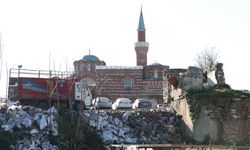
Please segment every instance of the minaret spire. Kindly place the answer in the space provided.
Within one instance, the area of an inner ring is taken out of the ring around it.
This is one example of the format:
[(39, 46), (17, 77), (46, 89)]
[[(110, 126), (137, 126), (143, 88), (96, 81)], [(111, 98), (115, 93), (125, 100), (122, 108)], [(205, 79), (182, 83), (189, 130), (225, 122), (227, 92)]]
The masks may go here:
[(137, 28), (138, 36), (138, 40), (135, 44), (135, 48), (137, 61), (137, 66), (147, 66), (147, 55), (149, 44), (150, 43), (146, 42), (146, 35), (145, 37), (146, 32), (144, 31), (146, 31), (144, 21), (142, 9), (142, 8), (141, 6), (141, 11), (140, 13), (138, 29)]
[(141, 9), (139, 21), (138, 30), (145, 30), (144, 20), (143, 16), (142, 7), (141, 5)]

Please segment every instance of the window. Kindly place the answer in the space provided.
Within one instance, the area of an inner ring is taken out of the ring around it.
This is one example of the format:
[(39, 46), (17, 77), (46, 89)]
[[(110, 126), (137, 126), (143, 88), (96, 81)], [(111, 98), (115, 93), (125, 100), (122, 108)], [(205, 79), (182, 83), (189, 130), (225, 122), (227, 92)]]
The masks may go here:
[(126, 79), (124, 82), (124, 88), (129, 90), (132, 89), (132, 80), (130, 79)]
[(87, 71), (90, 72), (91, 70), (91, 65), (89, 63), (87, 66)]
[(81, 70), (80, 66), (77, 66), (77, 72), (80, 72)]
[(154, 78), (157, 79), (158, 77), (158, 71), (155, 70), (154, 73)]

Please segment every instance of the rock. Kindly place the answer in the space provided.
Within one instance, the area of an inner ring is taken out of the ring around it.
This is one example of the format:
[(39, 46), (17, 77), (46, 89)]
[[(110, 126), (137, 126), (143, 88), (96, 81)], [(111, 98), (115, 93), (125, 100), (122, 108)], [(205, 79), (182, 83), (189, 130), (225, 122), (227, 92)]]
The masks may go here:
[(39, 126), (39, 127), (41, 130), (45, 128), (45, 126), (46, 128), (48, 124), (46, 119), (45, 116), (46, 115), (41, 114), (37, 115), (39, 117), (35, 117), (38, 119), (36, 120)]
[[(47, 110), (42, 110), (42, 109), (31, 106), (20, 106), (22, 105), (17, 106), (16, 103), (10, 102), (1, 105), (0, 112), (0, 121), (1, 129), (7, 131), (12, 132), (12, 134), (16, 134), (14, 128), (17, 127), (19, 128), (18, 132), (18, 136), (22, 135), (23, 134), (30, 134), (29, 139), (28, 139), (24, 137), (18, 137), (18, 140), (17, 140), (15, 145), (11, 145), (11, 148), (17, 150), (40, 150), (41, 148), (44, 150), (46, 149), (51, 150), (56, 150), (59, 148), (55, 145), (53, 145), (48, 142), (48, 138), (47, 136), (50, 130), (51, 132), (52, 130), (52, 135), (57, 136), (58, 134), (58, 125), (56, 121), (55, 120), (55, 116), (57, 113), (56, 109), (54, 107), (50, 108)], [(35, 124), (33, 123), (37, 123), (39, 128), (37, 129)], [(1, 112), (3, 113), (5, 114), (1, 114)], [(49, 128), (47, 128), (48, 126), (49, 124)]]
[(12, 128), (11, 125), (5, 124), (7, 125), (0, 125), (2, 126), (0, 127), (6, 131), (8, 131), (12, 132)]
[(122, 115), (123, 122), (127, 122), (129, 117), (129, 115), (130, 117), (132, 113), (128, 111), (126, 112)]
[(108, 130), (103, 131), (103, 134), (101, 135), (104, 143), (107, 144), (113, 143), (114, 141), (118, 141), (118, 138), (115, 136), (114, 136), (112, 132)]
[(30, 134), (35, 134), (39, 132), (35, 129), (32, 129), (30, 132)]
[(57, 114), (57, 111), (53, 105), (51, 108), (47, 109), (46, 113), (47, 112), (48, 113), (52, 113)]

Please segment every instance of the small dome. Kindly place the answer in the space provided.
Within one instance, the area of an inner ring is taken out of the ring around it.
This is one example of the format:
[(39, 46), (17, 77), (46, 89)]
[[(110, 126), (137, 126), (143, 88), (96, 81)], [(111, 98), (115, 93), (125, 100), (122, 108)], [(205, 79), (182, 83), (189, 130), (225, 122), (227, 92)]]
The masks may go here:
[(151, 66), (162, 66), (162, 64), (156, 62), (150, 65)]
[(84, 61), (100, 61), (98, 57), (94, 55), (86, 55), (81, 59)]

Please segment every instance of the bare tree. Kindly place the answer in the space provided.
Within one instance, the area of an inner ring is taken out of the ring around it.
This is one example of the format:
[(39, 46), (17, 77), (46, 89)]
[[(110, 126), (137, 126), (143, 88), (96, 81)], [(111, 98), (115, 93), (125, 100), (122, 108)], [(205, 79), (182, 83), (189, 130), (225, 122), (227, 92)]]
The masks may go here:
[(202, 52), (198, 54), (195, 60), (199, 68), (201, 68), (203, 71), (211, 69), (213, 67), (215, 66), (213, 65), (216, 65), (218, 61), (218, 54), (215, 49), (215, 47), (211, 47), (209, 48), (205, 48)]

